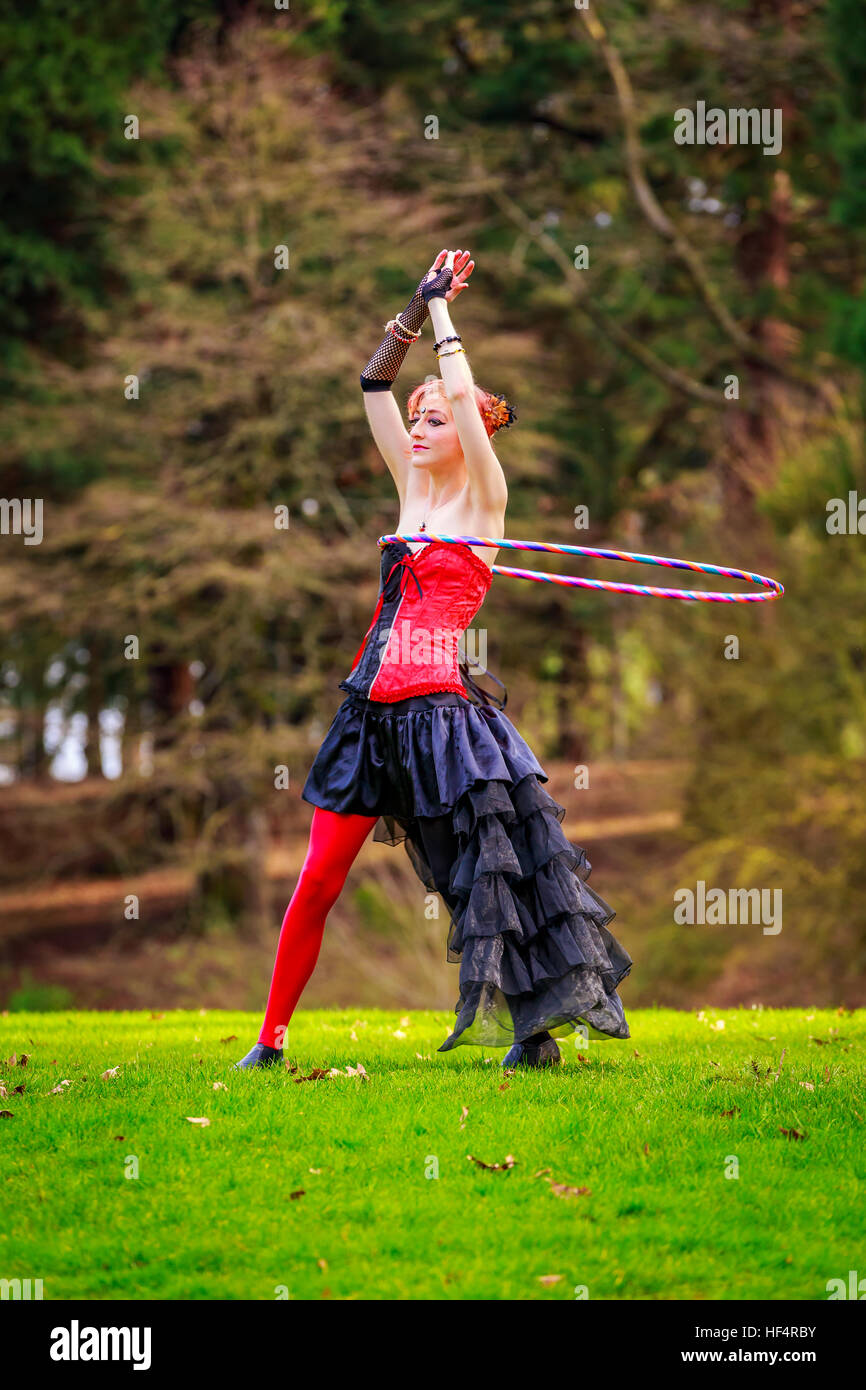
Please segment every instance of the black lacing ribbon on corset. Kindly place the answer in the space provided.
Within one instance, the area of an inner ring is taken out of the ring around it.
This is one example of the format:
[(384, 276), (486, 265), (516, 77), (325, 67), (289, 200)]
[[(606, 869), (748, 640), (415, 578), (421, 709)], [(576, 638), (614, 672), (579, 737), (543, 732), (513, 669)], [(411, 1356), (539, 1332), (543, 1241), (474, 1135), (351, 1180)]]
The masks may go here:
[(411, 553), (404, 556), (393, 564), (386, 577), (381, 590), (370, 626), (361, 643), (352, 664), (351, 670), (355, 669), (365, 645), (379, 618), (381, 611), (387, 586), (395, 569), (405, 567), (399, 581), (401, 600), (405, 593), (409, 574), (414, 579), (418, 590), (419, 598), (423, 597), (423, 590), (417, 575), (412, 566), (413, 557)]

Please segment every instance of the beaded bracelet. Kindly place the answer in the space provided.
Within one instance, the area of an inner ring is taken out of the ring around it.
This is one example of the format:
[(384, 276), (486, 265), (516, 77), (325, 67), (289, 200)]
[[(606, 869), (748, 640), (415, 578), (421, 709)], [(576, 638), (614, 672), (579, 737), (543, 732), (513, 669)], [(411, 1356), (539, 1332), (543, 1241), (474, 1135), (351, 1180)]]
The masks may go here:
[(465, 353), (465, 348), (459, 347), (446, 352), (440, 352), (436, 354), (438, 358), (454, 355), (461, 353)]
[[(389, 320), (384, 326), (398, 341), (405, 343), (412, 343), (422, 336), (420, 331), (416, 332), (412, 330), (402, 322), (398, 316)], [(394, 329), (398, 328), (410, 336), (403, 338)]]
[(452, 335), (442, 339), (438, 342), (434, 342), (433, 349), (438, 354), (438, 349), (449, 342), (462, 342), (460, 335)]

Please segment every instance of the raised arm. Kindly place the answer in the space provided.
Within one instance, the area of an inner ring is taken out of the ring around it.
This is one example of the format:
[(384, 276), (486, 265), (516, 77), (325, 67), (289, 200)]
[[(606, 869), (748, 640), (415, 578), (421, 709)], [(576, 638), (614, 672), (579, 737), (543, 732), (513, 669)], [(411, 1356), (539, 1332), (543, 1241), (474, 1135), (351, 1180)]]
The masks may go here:
[[(504, 512), (507, 502), (507, 486), (504, 472), (492, 447), (476, 401), (474, 380), (462, 342), (452, 341), (442, 347), (438, 356), (439, 370), (451, 408), (464, 456), (473, 504), (481, 511)], [(431, 321), (437, 342), (457, 337), (443, 288), (427, 294)], [(450, 266), (452, 252), (447, 259)]]
[[(403, 423), (402, 414), (391, 391), (391, 387), (412, 343), (420, 339), (422, 327), (428, 315), (428, 305), (420, 289), (439, 270), (449, 253), (443, 249), (420, 283), (406, 308), (387, 323), (385, 336), (365, 366), (360, 378), (366, 413), (374, 440), (395, 482), (402, 507), (411, 466), (411, 441)], [(457, 253), (456, 270), (449, 282), (448, 297), (452, 299), (464, 288), (474, 264), (466, 253)], [(451, 252), (451, 266), (456, 265)]]

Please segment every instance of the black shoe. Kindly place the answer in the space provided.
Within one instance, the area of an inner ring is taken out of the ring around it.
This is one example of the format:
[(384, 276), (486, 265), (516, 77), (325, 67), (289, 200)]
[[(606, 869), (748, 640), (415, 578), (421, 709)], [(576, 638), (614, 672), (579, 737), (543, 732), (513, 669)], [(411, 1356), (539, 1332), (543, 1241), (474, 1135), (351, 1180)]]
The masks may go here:
[[(514, 1044), (500, 1064), (503, 1068), (526, 1067), (545, 1067), (561, 1065), (561, 1055), (554, 1039), (548, 1034), (544, 1034), (539, 1041), (528, 1040)], [(532, 1037), (538, 1038), (539, 1034)]]
[(233, 1069), (245, 1069), (257, 1067), (267, 1067), (283, 1062), (283, 1049), (275, 1049), (258, 1042), (243, 1059), (235, 1064)]

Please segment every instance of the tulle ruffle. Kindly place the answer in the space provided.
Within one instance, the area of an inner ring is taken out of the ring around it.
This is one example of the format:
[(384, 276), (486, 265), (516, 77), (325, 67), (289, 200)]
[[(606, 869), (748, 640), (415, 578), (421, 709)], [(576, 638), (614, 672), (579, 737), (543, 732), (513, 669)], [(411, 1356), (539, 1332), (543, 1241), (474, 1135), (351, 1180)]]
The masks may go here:
[(403, 842), (418, 876), (429, 891), (440, 893), (450, 915), (446, 959), (460, 965), (455, 1027), (438, 1051), (464, 1044), (504, 1047), (543, 1029), (560, 1038), (582, 1028), (590, 1038), (631, 1036), (616, 989), (631, 967), (632, 959), (606, 928), (615, 912), (586, 882), (592, 868), (584, 851), (568, 842), (561, 825), (566, 810), (540, 785), (548, 778), (529, 747), (502, 711), (476, 707), (460, 696), (442, 693), (382, 706), (353, 695), (338, 710), (301, 793), (306, 800), (333, 810), (379, 816), (373, 838), (392, 845)]

